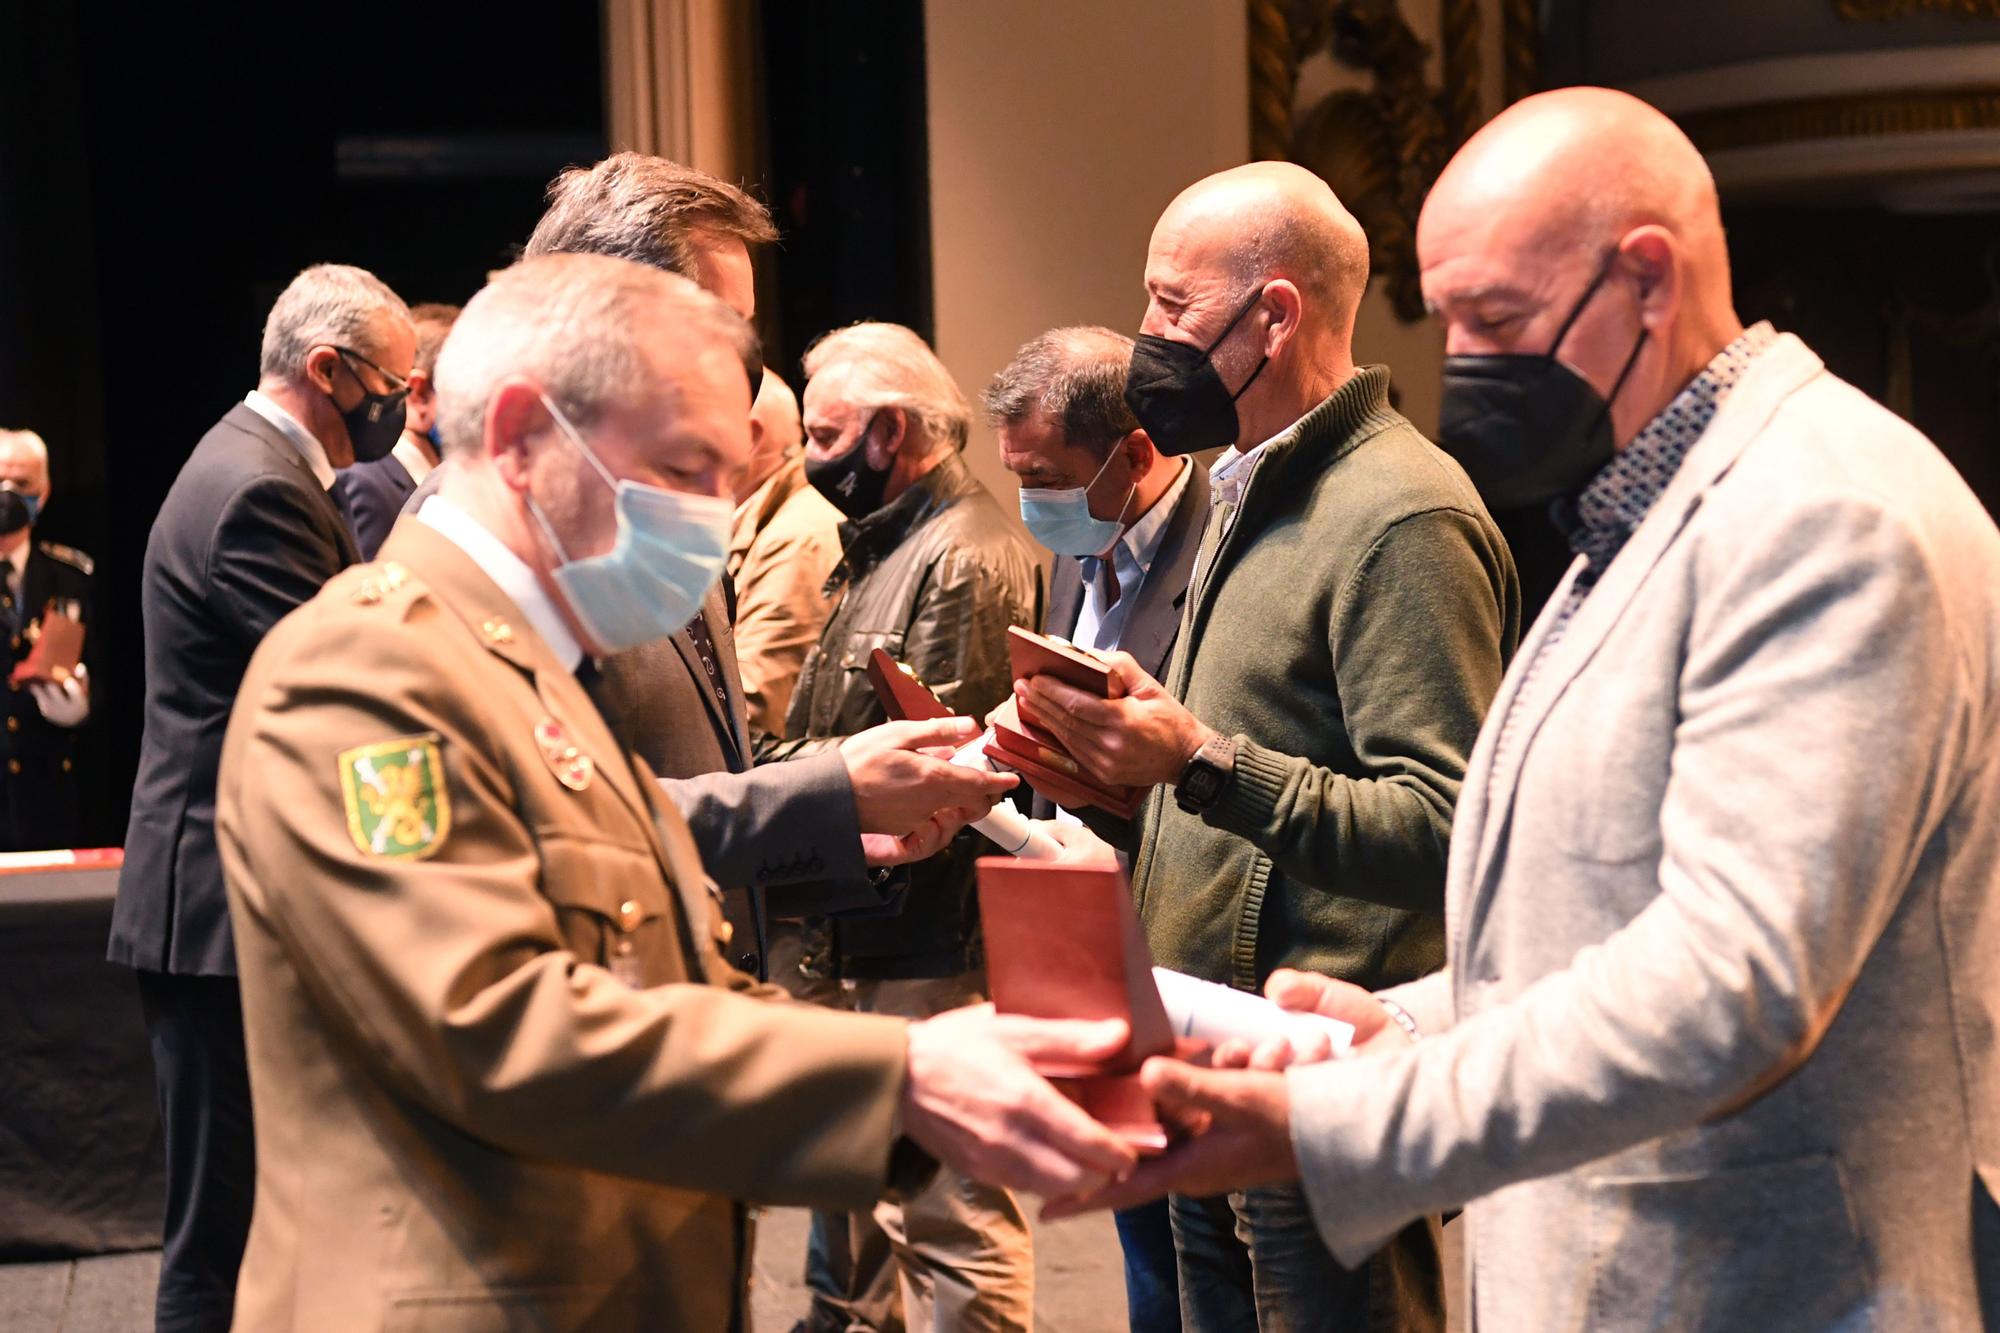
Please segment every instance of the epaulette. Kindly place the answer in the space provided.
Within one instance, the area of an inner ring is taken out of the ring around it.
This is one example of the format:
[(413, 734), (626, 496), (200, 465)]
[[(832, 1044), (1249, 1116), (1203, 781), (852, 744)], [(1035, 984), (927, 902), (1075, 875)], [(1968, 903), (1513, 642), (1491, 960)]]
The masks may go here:
[(401, 592), (410, 581), (407, 569), (398, 562), (390, 561), (356, 567), (350, 578), (349, 596), (355, 603), (366, 606), (376, 605)]
[(88, 577), (94, 573), (94, 559), (82, 551), (69, 546), (49, 541), (41, 541), (36, 544), (40, 552), (75, 568)]

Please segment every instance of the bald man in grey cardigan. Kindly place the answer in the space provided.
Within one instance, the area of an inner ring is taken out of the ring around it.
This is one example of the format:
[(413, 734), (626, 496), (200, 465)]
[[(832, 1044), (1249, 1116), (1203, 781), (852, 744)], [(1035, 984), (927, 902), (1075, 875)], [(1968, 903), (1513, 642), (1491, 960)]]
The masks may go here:
[[(1122, 652), (1113, 657), (1123, 697), (1100, 701), (1042, 675), (1016, 684), (1022, 699), (1102, 781), (1153, 789), (1135, 824), (1133, 888), (1151, 948), (1161, 965), (1253, 991), (1279, 966), (1322, 971), (1372, 989), (1414, 980), (1443, 964), (1443, 879), (1455, 801), (1474, 740), (1518, 634), (1520, 607), (1515, 564), (1467, 475), (1389, 405), (1387, 367), (1355, 365), (1351, 342), (1369, 263), (1363, 232), (1321, 179), (1291, 164), (1261, 163), (1198, 181), (1167, 208), (1153, 234), (1145, 271), (1149, 303), (1126, 386), (1128, 402), (1163, 452), (1231, 445), (1210, 471), (1214, 503), (1163, 685)], [(1409, 1331), (1443, 1327), (1436, 1238), (1419, 1221), (1346, 1270), (1321, 1244), (1296, 1184), (1175, 1196), (1171, 1202), (1186, 1327)]]

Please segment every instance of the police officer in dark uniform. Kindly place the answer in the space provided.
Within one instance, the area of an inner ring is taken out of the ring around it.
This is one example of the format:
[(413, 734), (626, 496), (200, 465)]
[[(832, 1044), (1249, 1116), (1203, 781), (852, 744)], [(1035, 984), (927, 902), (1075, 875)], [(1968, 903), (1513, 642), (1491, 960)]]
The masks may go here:
[[(75, 771), (78, 730), (90, 715), (88, 674), (81, 666), (60, 680), (28, 680), (6, 689), (4, 730), (5, 776), (0, 785), (0, 850), (13, 851), (71, 847), (77, 843), (81, 810)], [(32, 431), (0, 431), (0, 635), (5, 635), (7, 675), (30, 654), (41, 633), (44, 615), (54, 609), (88, 626), (92, 559), (74, 548), (33, 538), (33, 527), (50, 493), (46, 444)]]

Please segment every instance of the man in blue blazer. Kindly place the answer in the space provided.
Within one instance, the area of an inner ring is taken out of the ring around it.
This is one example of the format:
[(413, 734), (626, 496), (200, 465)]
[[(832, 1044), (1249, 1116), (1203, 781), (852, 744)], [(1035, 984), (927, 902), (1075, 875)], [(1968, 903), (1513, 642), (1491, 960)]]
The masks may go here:
[(406, 305), (379, 279), (356, 267), (319, 264), (300, 273), (277, 299), (264, 326), (258, 386), (204, 435), (174, 481), (151, 530), (143, 567), (142, 610), (146, 654), (144, 729), (108, 957), (135, 969), (154, 1057), (164, 1133), (168, 1196), (156, 1319), (160, 1333), (227, 1330), (251, 1211), (254, 1148), (233, 939), (214, 831), (216, 785), (224, 728), (250, 657), (268, 630), (358, 556), (348, 521), (330, 492), (339, 467), (386, 454), (401, 432), (402, 403), (413, 368), (415, 336)]
[[(1209, 511), (1210, 484), (1206, 468), (1159, 453), (1124, 401), (1123, 391), (1133, 340), (1106, 327), (1054, 329), (1025, 343), (984, 392), (988, 421), (997, 433), (1003, 465), (1019, 479), (1021, 516), (1036, 540), (1056, 555), (1043, 631), (1094, 650), (1124, 650), (1155, 678), (1161, 676), (1179, 629), (1182, 608)], [(1164, 1200), (1123, 1210), (1115, 1217), (1125, 1258), (1129, 1321), (1134, 1333), (1178, 1333), (1182, 1326), (1174, 1241)], [(1032, 803), (1034, 817), (1072, 819), (1037, 792)]]
[(410, 309), (417, 338), (414, 366), (410, 375), (404, 430), (387, 457), (355, 464), (338, 472), (335, 495), (345, 501), (362, 561), (373, 561), (409, 499), (440, 461), (436, 437), (436, 397), (431, 378), (439, 350), (459, 313), (459, 306), (426, 302)]

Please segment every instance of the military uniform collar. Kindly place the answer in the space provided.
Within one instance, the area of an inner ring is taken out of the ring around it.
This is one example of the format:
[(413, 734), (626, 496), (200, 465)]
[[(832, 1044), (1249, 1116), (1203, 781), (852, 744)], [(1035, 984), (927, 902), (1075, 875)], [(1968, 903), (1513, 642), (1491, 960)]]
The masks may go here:
[(413, 525), (402, 525), (437, 537), (461, 554), (480, 578), (454, 577), (462, 572), (446, 562), (411, 561), (433, 588), (438, 588), (478, 632), (489, 649), (527, 670), (536, 666), (529, 640), (540, 639), (559, 668), (572, 674), (584, 658), (584, 651), (553, 601), (526, 564), (470, 514), (440, 494), (427, 497)]

